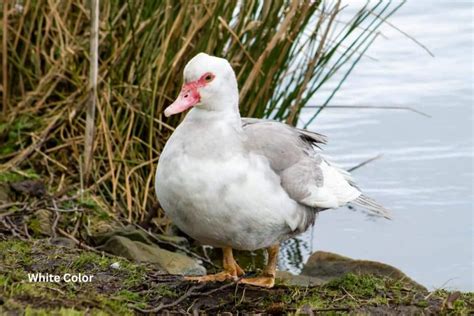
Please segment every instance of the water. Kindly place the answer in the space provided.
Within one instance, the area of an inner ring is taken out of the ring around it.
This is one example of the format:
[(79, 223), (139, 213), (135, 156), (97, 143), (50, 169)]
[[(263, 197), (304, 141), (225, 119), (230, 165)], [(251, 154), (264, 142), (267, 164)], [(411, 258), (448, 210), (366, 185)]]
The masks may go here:
[[(369, 195), (393, 210), (394, 221), (370, 220), (363, 214), (343, 208), (322, 213), (313, 229), (287, 244), (283, 251), (282, 266), (296, 273), (312, 251), (325, 250), (355, 258), (375, 260), (394, 265), (416, 280), (431, 289), (441, 287), (449, 289), (474, 290), (473, 269), (473, 178), (474, 173), (473, 156), (473, 6), (470, 1), (409, 1), (389, 21), (426, 45), (435, 54), (434, 59), (409, 39), (386, 24), (381, 29), (386, 38), (380, 36), (366, 54), (373, 58), (363, 58), (331, 104), (393, 106), (409, 106), (430, 114), (430, 119), (407, 111), (378, 110), (326, 109), (309, 128), (329, 136), (329, 143), (325, 148), (326, 154), (334, 161), (347, 168), (381, 153), (383, 157), (353, 172), (360, 186)], [(335, 79), (313, 102), (319, 104), (335, 85)], [(302, 114), (301, 126), (310, 118), (312, 110)], [(349, 6), (346, 17), (351, 16)]]

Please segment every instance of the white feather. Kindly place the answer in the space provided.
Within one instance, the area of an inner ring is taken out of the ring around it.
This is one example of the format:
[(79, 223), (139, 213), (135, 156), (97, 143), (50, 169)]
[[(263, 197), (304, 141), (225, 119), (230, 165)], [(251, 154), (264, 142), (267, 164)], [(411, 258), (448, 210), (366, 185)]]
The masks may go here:
[(350, 174), (346, 172), (341, 172), (341, 169), (332, 166), (323, 160), (320, 166), (323, 176), (324, 181), (322, 186), (311, 185), (308, 190), (311, 194), (300, 202), (313, 207), (326, 208), (334, 208), (342, 206), (360, 196), (361, 192), (351, 185), (346, 179), (350, 179)]

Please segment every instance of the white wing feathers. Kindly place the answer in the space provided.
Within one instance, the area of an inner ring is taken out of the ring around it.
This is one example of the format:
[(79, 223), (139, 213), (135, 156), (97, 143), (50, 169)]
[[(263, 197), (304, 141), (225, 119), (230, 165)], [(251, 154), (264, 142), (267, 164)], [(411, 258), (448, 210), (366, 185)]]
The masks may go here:
[(344, 205), (358, 198), (361, 194), (361, 192), (347, 181), (350, 180), (350, 174), (343, 170), (331, 165), (324, 160), (322, 160), (320, 166), (323, 176), (323, 185), (321, 186), (312, 185), (307, 188), (310, 194), (299, 202), (312, 207), (325, 208), (336, 208)]

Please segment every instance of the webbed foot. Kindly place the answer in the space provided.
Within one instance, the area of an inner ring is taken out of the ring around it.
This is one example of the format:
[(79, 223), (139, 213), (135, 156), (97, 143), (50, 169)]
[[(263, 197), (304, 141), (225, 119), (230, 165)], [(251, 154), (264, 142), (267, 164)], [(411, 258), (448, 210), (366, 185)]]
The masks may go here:
[(268, 288), (272, 288), (274, 286), (275, 282), (275, 277), (273, 276), (261, 276), (259, 277), (245, 278), (239, 281), (240, 283), (252, 285), (262, 287)]
[(201, 276), (187, 276), (183, 278), (188, 281), (207, 282), (221, 282), (229, 280), (236, 280), (245, 273), (243, 269), (239, 266), (233, 257), (232, 248), (223, 248), (223, 263), (224, 271), (220, 272), (216, 274)]

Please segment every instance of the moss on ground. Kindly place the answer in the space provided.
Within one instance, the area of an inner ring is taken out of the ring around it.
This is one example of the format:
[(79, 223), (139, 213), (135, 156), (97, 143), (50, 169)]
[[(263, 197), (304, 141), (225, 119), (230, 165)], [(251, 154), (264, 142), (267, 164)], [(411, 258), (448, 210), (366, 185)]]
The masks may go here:
[[(138, 286), (145, 278), (146, 266), (131, 264), (125, 259), (106, 256), (92, 252), (49, 245), (46, 240), (39, 240), (31, 242), (26, 242), (14, 240), (0, 241), (0, 301), (4, 301), (0, 308), (0, 314), (4, 312), (24, 310), (27, 315), (47, 314), (70, 315), (73, 310), (79, 314), (90, 313), (97, 314), (101, 311), (107, 314), (123, 314), (132, 313), (131, 309), (127, 306), (128, 302), (120, 296), (122, 288)], [(27, 275), (31, 272), (55, 275), (63, 275), (64, 273), (94, 275), (91, 283), (72, 283), (60, 282), (30, 283)], [(118, 263), (120, 269), (115, 269), (110, 266)]]
[[(399, 281), (375, 277), (350, 274), (322, 286), (310, 287), (291, 287), (279, 285), (272, 289), (263, 289), (229, 283), (219, 283), (198, 285), (184, 281), (181, 277), (162, 274), (152, 266), (148, 265), (131, 263), (124, 259), (88, 251), (50, 245), (47, 240), (21, 241), (9, 239), (0, 242), (0, 314), (51, 315), (105, 315), (112, 314), (127, 315), (145, 313), (149, 310), (161, 306), (161, 311), (167, 310), (180, 313), (186, 311), (190, 313), (194, 311), (210, 314), (226, 311), (234, 313), (251, 312), (273, 314), (309, 314), (313, 312), (323, 312), (333, 314), (361, 313), (366, 314), (430, 314), (463, 315), (472, 312), (474, 305), (474, 293), (449, 292), (442, 290), (429, 293)], [(32, 272), (37, 272), (61, 275), (65, 273), (94, 275), (94, 280), (89, 283), (30, 283), (27, 276)]]
[(27, 170), (19, 171), (21, 170), (13, 171), (4, 171), (0, 172), (0, 183), (13, 182), (17, 182), (22, 180), (31, 179), (38, 179), (41, 177), (32, 169), (25, 169)]

